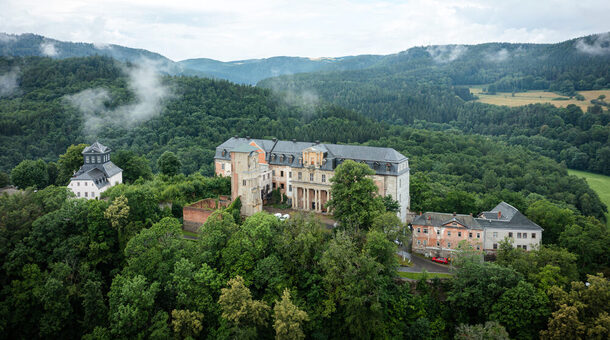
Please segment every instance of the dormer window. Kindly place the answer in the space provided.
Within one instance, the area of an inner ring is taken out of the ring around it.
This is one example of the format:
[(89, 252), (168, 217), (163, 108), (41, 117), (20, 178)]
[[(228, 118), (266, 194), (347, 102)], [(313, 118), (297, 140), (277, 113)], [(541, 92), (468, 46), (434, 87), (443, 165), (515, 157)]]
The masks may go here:
[(280, 157), (280, 162), (284, 162), (285, 157), (286, 156), (282, 155)]
[(227, 150), (225, 149), (223, 149), (222, 154), (223, 157), (226, 156)]
[(386, 167), (387, 171), (390, 171), (391, 169), (391, 163), (386, 163)]
[(90, 163), (90, 158), (91, 157), (87, 156), (85, 158), (85, 163)]

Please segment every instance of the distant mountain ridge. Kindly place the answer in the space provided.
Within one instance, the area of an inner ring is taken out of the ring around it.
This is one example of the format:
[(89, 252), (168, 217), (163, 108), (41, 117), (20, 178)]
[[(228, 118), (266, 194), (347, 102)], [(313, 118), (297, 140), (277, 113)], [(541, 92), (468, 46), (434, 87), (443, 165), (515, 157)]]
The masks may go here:
[(143, 49), (137, 49), (111, 44), (106, 44), (100, 45), (91, 43), (73, 42), (66, 42), (57, 40), (34, 34), (28, 33), (17, 35), (0, 33), (0, 55), (10, 57), (19, 57), (32, 56), (49, 57), (57, 59), (62, 59), (74, 57), (101, 56), (107, 56), (123, 62), (139, 62), (144, 59), (151, 61), (156, 64), (157, 68), (164, 73), (175, 75), (192, 75), (205, 76), (202, 72), (186, 69), (181, 65), (160, 54)]
[(225, 79), (238, 83), (255, 85), (260, 80), (275, 76), (324, 71), (337, 71), (356, 70), (365, 68), (375, 64), (385, 56), (379, 55), (360, 55), (356, 56), (351, 56), (332, 58), (312, 58), (280, 56), (268, 58), (244, 60), (225, 62), (205, 58), (189, 59), (178, 62), (186, 68), (200, 71), (218, 78)]
[[(486, 43), (474, 45), (437, 45), (413, 47), (399, 53), (384, 55), (363, 55), (321, 58), (279, 56), (267, 58), (242, 60), (225, 62), (207, 58), (188, 59), (176, 62), (160, 54), (142, 49), (137, 49), (116, 45), (100, 45), (89, 43), (65, 42), (30, 33), (17, 35), (0, 33), (0, 56), (46, 56), (58, 59), (97, 55), (108, 56), (121, 61), (137, 62), (143, 58), (156, 62), (161, 70), (168, 74), (202, 76), (228, 80), (235, 83), (254, 85), (265, 79), (306, 73), (313, 74), (340, 73), (344, 76), (351, 77), (355, 75), (349, 72), (358, 72), (358, 78), (371, 75), (377, 78), (382, 75), (391, 76), (396, 73), (441, 72), (451, 78), (454, 84), (483, 84), (501, 81), (498, 85), (498, 90), (504, 90), (515, 85), (507, 83), (510, 79), (501, 79), (506, 76), (518, 72), (539, 74), (546, 58), (563, 61), (561, 68), (583, 68), (590, 67), (587, 62), (605, 62), (610, 54), (610, 33), (605, 33), (583, 37), (552, 44), (508, 43)], [(269, 82), (265, 81), (265, 86), (269, 86)], [(607, 79), (605, 73), (602, 78)], [(570, 63), (576, 63), (573, 67)]]

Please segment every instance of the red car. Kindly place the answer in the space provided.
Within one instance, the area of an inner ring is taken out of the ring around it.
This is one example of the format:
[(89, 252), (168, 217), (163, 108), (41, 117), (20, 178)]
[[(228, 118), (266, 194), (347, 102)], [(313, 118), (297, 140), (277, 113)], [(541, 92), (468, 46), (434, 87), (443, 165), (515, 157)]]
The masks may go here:
[(433, 261), (438, 263), (447, 264), (450, 262), (449, 258), (439, 257), (433, 257), (432, 260)]

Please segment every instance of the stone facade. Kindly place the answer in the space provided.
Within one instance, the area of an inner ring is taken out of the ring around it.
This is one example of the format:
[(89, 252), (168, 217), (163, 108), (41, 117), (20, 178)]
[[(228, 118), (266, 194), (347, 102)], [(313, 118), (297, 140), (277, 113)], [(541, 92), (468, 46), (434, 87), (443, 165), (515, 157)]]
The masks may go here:
[[(288, 197), (294, 209), (319, 212), (323, 213), (327, 212), (325, 205), (330, 198), (331, 179), (337, 166), (348, 159), (366, 164), (376, 172), (372, 177), (377, 186), (379, 195), (386, 196), (390, 195), (401, 204), (398, 214), (402, 221), (406, 221), (409, 205), (409, 167), (407, 158), (393, 149), (388, 148), (314, 143), (306, 142), (267, 140), (235, 137), (228, 140), (216, 148), (215, 163), (216, 174), (220, 176), (232, 176), (232, 198), (242, 196), (242, 211), (246, 216), (262, 209), (262, 201), (254, 197), (254, 192), (258, 191), (261, 197), (265, 197), (270, 191), (277, 188)], [(251, 164), (249, 168), (243, 166), (246, 162), (240, 154), (245, 154), (259, 165)], [(249, 208), (244, 208), (244, 196)]]
[(481, 250), (483, 246), (484, 230), (478, 224), (472, 215), (452, 214), (428, 212), (415, 218), (412, 224), (413, 231), (412, 236), (413, 241), (412, 246), (413, 251), (429, 256), (446, 257), (451, 257), (460, 242), (464, 241), (468, 243), (475, 249)]
[(455, 250), (459, 242), (465, 240), (476, 249), (489, 253), (493, 253), (497, 250), (499, 242), (507, 238), (512, 242), (514, 247), (530, 251), (540, 246), (541, 238), (543, 229), (528, 219), (515, 208), (504, 202), (500, 202), (493, 210), (481, 213), (476, 219), (471, 215), (452, 214), (429, 212), (417, 216), (411, 223), (413, 231), (412, 246), (413, 251), (429, 256), (450, 257)]

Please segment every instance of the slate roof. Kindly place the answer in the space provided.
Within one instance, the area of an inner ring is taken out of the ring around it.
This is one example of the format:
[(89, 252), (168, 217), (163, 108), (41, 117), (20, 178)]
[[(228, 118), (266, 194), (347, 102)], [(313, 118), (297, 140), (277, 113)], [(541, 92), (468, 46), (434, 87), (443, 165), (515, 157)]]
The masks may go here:
[[(215, 159), (230, 160), (230, 152), (235, 149), (245, 144), (255, 143), (265, 151), (267, 162), (272, 165), (283, 165), (297, 168), (305, 166), (298, 161), (302, 154), (303, 150), (312, 147), (319, 151), (324, 152), (326, 161), (320, 168), (323, 170), (333, 170), (346, 159), (349, 159), (368, 164), (378, 174), (390, 174), (395, 175), (399, 174), (398, 169), (398, 164), (408, 159), (405, 156), (391, 148), (350, 145), (327, 144), (310, 142), (282, 141), (233, 137), (221, 144), (216, 149)], [(408, 168), (401, 171), (400, 173), (408, 171)]]
[[(478, 223), (485, 228), (519, 229), (536, 230), (544, 230), (540, 226), (530, 220), (515, 208), (506, 202), (502, 202), (490, 211), (481, 213), (477, 219)], [(497, 216), (499, 212), (501, 216)]]
[(422, 226), (426, 226), (439, 227), (448, 223), (454, 222), (454, 221), (464, 226), (469, 229), (482, 229), (482, 228), (477, 221), (473, 216), (469, 215), (458, 214), (454, 215), (450, 213), (426, 212), (425, 214), (419, 215), (413, 220), (412, 225)]
[[(81, 166), (79, 170), (72, 176), (71, 180), (92, 180), (99, 189), (107, 185), (110, 185), (108, 179), (122, 171), (123, 170), (110, 161), (103, 163), (87, 163)], [(109, 152), (110, 149), (96, 142), (93, 146), (97, 144), (94, 149), (99, 151), (91, 151), (86, 153)]]
[(256, 151), (259, 149), (249, 144), (242, 144), (231, 150), (231, 152), (250, 153), (248, 152)]
[(111, 151), (111, 149), (107, 147), (96, 141), (91, 145), (85, 148), (82, 152), (82, 154), (99, 153), (106, 153)]

